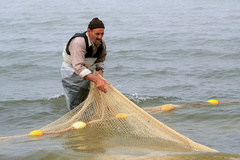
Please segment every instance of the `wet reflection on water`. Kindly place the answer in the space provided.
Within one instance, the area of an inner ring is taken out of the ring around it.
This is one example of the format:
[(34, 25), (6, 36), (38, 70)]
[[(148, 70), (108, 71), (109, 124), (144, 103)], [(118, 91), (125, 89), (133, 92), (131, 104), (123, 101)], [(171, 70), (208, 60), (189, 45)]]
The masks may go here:
[(80, 151), (98, 153), (102, 153), (107, 152), (109, 148), (122, 148), (126, 147), (131, 148), (134, 150), (137, 148), (141, 150), (152, 151), (175, 152), (192, 152), (191, 148), (187, 148), (178, 144), (175, 142), (167, 141), (163, 139), (157, 138), (141, 137), (132, 135), (128, 135), (102, 129), (90, 128), (86, 128), (83, 130), (74, 130), (67, 133), (64, 133), (61, 138), (64, 138), (63, 146), (66, 148), (71, 149), (75, 151)]

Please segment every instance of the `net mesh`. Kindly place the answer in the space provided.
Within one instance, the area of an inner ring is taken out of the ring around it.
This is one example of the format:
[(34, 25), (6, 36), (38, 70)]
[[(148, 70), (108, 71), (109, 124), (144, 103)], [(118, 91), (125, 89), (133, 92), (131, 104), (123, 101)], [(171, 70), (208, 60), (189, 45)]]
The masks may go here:
[(88, 132), (88, 133), (104, 137), (109, 137), (109, 141), (112, 143), (128, 146), (126, 145), (134, 144), (143, 146), (148, 143), (148, 144), (156, 146), (161, 150), (174, 151), (183, 151), (190, 152), (194, 151), (215, 152), (217, 151), (215, 150), (195, 142), (173, 130), (150, 115), (127, 98), (115, 88), (111, 85), (107, 85), (107, 92), (106, 94), (98, 90), (95, 84), (91, 82), (91, 88), (87, 99), (77, 107), (66, 114), (57, 120), (47, 125), (40, 129), (43, 134), (62, 133), (71, 130), (76, 130), (80, 132)]

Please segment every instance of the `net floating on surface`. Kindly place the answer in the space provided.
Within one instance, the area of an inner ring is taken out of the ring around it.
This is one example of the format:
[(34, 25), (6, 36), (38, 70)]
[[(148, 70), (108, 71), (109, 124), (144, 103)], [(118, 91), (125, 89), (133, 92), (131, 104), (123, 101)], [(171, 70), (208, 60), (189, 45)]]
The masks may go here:
[[(114, 137), (111, 142), (118, 144), (127, 146), (130, 144), (136, 144), (145, 147), (145, 143), (153, 144), (160, 150), (166, 151), (189, 152), (199, 151), (210, 152), (217, 152), (217, 151), (208, 147), (195, 142), (175, 131), (159, 121), (146, 112), (131, 101), (111, 85), (107, 85), (107, 92), (106, 94), (98, 90), (95, 84), (91, 81), (91, 88), (87, 99), (77, 107), (64, 115), (57, 120), (45, 126), (40, 129), (23, 136), (34, 136), (35, 132), (37, 136), (42, 135), (62, 133), (73, 130), (78, 130), (84, 132), (84, 130), (105, 137)], [(6, 139), (9, 137), (2, 137), (1, 139)], [(164, 106), (168, 108), (172, 106)]]
[[(91, 83), (91, 87), (88, 98), (82, 103), (77, 107), (66, 114), (59, 119), (52, 123), (40, 129), (44, 133), (52, 132), (56, 132), (67, 129), (72, 127), (73, 124), (79, 121), (86, 123), (86, 127), (90, 127), (87, 129), (100, 130), (101, 132), (95, 134), (102, 134), (109, 133), (119, 135), (124, 135), (125, 139), (130, 144), (131, 138), (128, 141), (128, 137), (137, 137), (144, 139), (144, 141), (154, 141), (155, 145), (159, 141), (160, 148), (164, 148), (165, 144), (170, 150), (171, 146), (167, 145), (172, 143), (172, 147), (177, 151), (196, 151), (215, 152), (217, 151), (208, 147), (195, 142), (173, 130), (150, 115), (127, 98), (115, 88), (111, 85), (107, 85), (108, 94), (102, 93), (104, 92), (98, 90), (94, 83)], [(124, 142), (118, 142), (122, 144)]]

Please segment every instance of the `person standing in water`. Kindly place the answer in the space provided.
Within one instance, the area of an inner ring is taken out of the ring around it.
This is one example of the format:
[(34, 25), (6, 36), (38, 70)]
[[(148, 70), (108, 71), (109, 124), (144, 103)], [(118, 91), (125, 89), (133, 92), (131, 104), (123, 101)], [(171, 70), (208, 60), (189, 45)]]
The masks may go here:
[(90, 85), (90, 81), (94, 82), (99, 90), (104, 91), (102, 92), (107, 93), (106, 83), (110, 85), (109, 82), (100, 78), (93, 74), (95, 70), (99, 74), (103, 77), (104, 66), (104, 62), (107, 54), (106, 51), (106, 44), (103, 39), (104, 31), (105, 27), (103, 22), (96, 17), (91, 20), (89, 24), (86, 32), (82, 33), (76, 33), (68, 42), (64, 48), (62, 55), (63, 55), (63, 62), (61, 68), (62, 84), (64, 89), (67, 105), (69, 110), (73, 109), (86, 99), (89, 93)]

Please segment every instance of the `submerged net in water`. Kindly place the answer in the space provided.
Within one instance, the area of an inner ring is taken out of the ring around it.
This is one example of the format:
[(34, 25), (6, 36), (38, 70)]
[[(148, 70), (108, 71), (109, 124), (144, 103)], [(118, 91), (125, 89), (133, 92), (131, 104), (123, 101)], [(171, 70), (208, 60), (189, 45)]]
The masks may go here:
[[(190, 152), (194, 151), (215, 152), (217, 151), (215, 150), (195, 142), (173, 130), (150, 115), (127, 98), (115, 88), (111, 85), (107, 85), (107, 92), (106, 94), (97, 89), (96, 85), (92, 82), (88, 98), (77, 107), (61, 117), (57, 120), (49, 124), (38, 130), (36, 130), (24, 136), (32, 136), (63, 133), (72, 130), (76, 130), (80, 132), (85, 132), (92, 133), (89, 135), (101, 135), (101, 137), (109, 137), (109, 141), (112, 143), (118, 144), (122, 146), (127, 146), (131, 144), (136, 144), (144, 147), (146, 143), (154, 145), (157, 149), (164, 151), (179, 151)], [(3, 140), (9, 137), (2, 137)]]
[(41, 132), (47, 134), (64, 132), (73, 129), (79, 129), (80, 132), (86, 129), (91, 133), (91, 129), (95, 134), (105, 136), (113, 135), (118, 136), (123, 138), (116, 138), (113, 140), (120, 144), (124, 146), (124, 142), (131, 144), (131, 140), (138, 138), (140, 143), (148, 141), (158, 145), (163, 150), (188, 151), (200, 151), (215, 152), (216, 150), (210, 148), (197, 143), (182, 135), (173, 130), (157, 120), (132, 102), (128, 99), (115, 88), (111, 85), (107, 85), (107, 95), (101, 91), (99, 91), (94, 83), (91, 83), (91, 87), (89, 95), (87, 99), (77, 107), (66, 114), (59, 119), (52, 123), (40, 129)]

